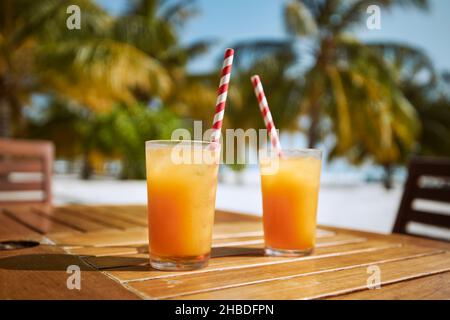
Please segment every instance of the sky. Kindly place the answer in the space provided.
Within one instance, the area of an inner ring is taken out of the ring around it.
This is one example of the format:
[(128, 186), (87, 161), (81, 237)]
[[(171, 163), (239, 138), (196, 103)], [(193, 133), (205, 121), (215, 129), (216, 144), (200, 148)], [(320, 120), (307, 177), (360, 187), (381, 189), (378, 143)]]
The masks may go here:
[[(224, 48), (242, 40), (269, 39), (282, 39), (285, 35), (283, 27), (282, 10), (285, 1), (279, 0), (196, 0), (196, 6), (199, 12), (180, 31), (181, 43), (188, 44), (198, 40), (214, 40), (215, 44), (208, 53), (192, 61), (189, 65), (189, 69), (194, 72), (208, 71), (214, 67), (220, 59)], [(381, 10), (381, 30), (368, 30), (364, 24), (355, 32), (363, 40), (389, 40), (403, 42), (420, 48), (427, 53), (435, 64), (438, 70), (450, 70), (450, 0), (430, 0), (430, 9), (426, 12), (398, 7), (390, 12)], [(96, 0), (114, 14), (119, 14), (126, 5), (126, 0)]]

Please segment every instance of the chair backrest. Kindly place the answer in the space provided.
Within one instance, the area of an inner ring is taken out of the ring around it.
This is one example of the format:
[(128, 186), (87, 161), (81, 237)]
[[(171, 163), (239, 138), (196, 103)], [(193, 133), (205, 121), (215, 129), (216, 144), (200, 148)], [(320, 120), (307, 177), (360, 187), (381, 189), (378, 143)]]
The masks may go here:
[[(450, 208), (450, 159), (446, 158), (420, 158), (418, 157), (411, 160), (408, 170), (408, 174), (397, 218), (392, 232), (400, 233), (417, 234), (408, 230), (408, 226), (411, 222), (431, 226), (450, 229), (450, 216), (447, 211), (439, 213), (440, 210), (436, 210), (439, 205), (444, 205), (445, 209)], [(429, 204), (427, 209), (417, 208), (417, 201), (425, 201)], [(430, 235), (429, 237), (439, 238), (439, 236)]]
[(0, 139), (0, 205), (4, 205), (30, 203), (51, 204), (52, 199), (51, 186), (51, 180), (54, 150), (53, 143), (48, 141), (5, 139)]

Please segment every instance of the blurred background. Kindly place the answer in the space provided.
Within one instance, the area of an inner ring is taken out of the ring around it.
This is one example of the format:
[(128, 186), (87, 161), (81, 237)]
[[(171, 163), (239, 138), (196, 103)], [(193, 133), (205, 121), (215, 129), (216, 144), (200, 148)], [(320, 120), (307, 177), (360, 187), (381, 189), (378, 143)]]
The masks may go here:
[[(325, 151), (318, 219), (323, 224), (390, 233), (398, 209), (409, 159), (416, 155), (450, 157), (450, 18), (450, 2), (437, 0), (342, 1), (334, 0), (241, 1), (117, 0), (0, 0), (0, 137), (51, 140), (55, 146), (53, 189), (54, 203), (146, 203), (144, 141), (154, 139), (168, 139), (175, 128), (193, 130), (193, 120), (202, 120), (204, 130), (208, 129), (212, 121), (223, 52), (226, 47), (235, 48), (235, 59), (223, 128), (264, 128), (249, 77), (256, 73), (261, 76), (275, 123), (280, 130), (282, 147), (316, 147)], [(230, 165), (221, 167), (217, 199), (217, 208), (261, 214), (258, 169), (253, 166)], [(71, 5), (79, 6), (80, 20), (77, 28), (76, 12)], [(256, 146), (248, 146), (250, 152), (256, 153)], [(374, 4), (380, 11), (367, 9)]]

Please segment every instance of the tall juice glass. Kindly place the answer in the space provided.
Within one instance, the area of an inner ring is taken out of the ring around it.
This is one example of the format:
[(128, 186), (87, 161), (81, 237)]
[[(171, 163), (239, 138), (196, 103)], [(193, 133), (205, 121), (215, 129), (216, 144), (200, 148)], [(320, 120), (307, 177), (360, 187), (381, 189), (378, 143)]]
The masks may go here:
[(146, 141), (146, 166), (148, 201), (148, 217), (150, 262), (153, 268), (163, 270), (185, 270), (201, 268), (207, 265), (210, 255), (218, 170), (218, 163), (220, 148), (218, 143), (186, 140), (182, 141)]
[(266, 254), (278, 256), (297, 256), (311, 253), (315, 245), (316, 223), (316, 215), (320, 182), (321, 160), (321, 151), (314, 149), (289, 149), (283, 151), (282, 157), (278, 157), (275, 153), (260, 159), (261, 181), (263, 204), (263, 216), (265, 247)]

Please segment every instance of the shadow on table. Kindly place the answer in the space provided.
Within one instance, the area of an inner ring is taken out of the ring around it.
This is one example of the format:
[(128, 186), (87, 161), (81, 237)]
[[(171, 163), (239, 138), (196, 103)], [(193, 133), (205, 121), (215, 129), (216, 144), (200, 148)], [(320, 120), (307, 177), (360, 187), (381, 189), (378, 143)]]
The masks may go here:
[(215, 248), (212, 248), (211, 257), (214, 258), (232, 256), (264, 256), (264, 249), (262, 248), (256, 248), (236, 247), (219, 247)]
[[(68, 270), (68, 267), (74, 265), (79, 267), (81, 271), (96, 271), (96, 269), (83, 262), (79, 257), (66, 254), (26, 254), (22, 255), (18, 255), (2, 258), (0, 258), (0, 270), (18, 270), (41, 271), (64, 271)], [(127, 258), (127, 264), (133, 265), (143, 263), (147, 259), (137, 258), (135, 259)], [(106, 257), (105, 258), (111, 259), (117, 258), (118, 262), (122, 257)]]
[[(147, 271), (156, 270), (149, 265), (147, 257), (117, 256), (83, 256), (83, 258), (73, 255), (68, 254), (50, 253), (31, 253), (17, 254), (18, 252), (13, 255), (0, 258), (0, 270), (18, 270), (41, 271), (66, 271), (70, 265), (77, 265), (81, 271), (95, 271), (98, 269), (108, 269), (132, 271)], [(237, 256), (264, 256), (264, 250), (260, 248), (229, 247), (212, 248), (211, 256), (215, 258)]]

